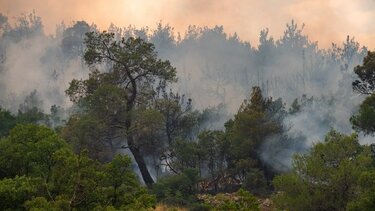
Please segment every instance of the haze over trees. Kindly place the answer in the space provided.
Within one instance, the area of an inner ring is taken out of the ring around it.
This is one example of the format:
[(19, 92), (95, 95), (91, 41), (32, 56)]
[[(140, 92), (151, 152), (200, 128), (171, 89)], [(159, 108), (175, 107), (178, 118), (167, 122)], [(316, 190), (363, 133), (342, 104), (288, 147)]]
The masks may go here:
[(103, 32), (84, 21), (57, 25), (56, 35), (44, 35), (42, 20), (35, 14), (21, 16), (13, 26), (5, 15), (0, 15), (0, 209), (21, 210), (150, 210), (161, 204), (184, 207), (194, 210), (258, 210), (271, 200), (270, 206), (276, 209), (301, 210), (372, 210), (375, 203), (373, 135), (375, 131), (374, 76), (375, 54), (348, 36), (341, 45), (335, 44), (326, 49), (319, 48), (318, 43), (311, 41), (295, 21), (288, 23), (282, 38), (270, 37), (271, 28), (260, 31), (258, 47), (242, 40), (235, 34), (228, 36), (220, 25), (213, 28), (190, 26), (184, 35), (177, 34), (171, 26), (159, 23), (155, 29), (111, 26)]

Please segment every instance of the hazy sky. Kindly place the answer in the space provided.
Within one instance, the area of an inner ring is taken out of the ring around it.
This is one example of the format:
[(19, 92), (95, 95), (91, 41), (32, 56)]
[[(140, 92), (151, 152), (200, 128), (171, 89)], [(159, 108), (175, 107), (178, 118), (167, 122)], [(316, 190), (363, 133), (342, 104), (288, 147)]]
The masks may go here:
[(37, 15), (42, 17), (46, 32), (54, 33), (56, 24), (62, 21), (68, 24), (75, 20), (85, 20), (90, 23), (95, 23), (102, 29), (107, 28), (111, 22), (118, 26), (127, 26), (131, 24), (139, 27), (146, 26), (155, 27), (159, 21), (170, 24), (178, 31), (183, 33), (189, 24), (205, 26), (223, 25), (226, 32), (231, 34), (237, 32), (241, 38), (255, 44), (257, 43), (260, 30), (268, 27), (272, 35), (277, 38), (281, 36), (287, 22), (294, 18), (299, 24), (306, 23), (305, 31), (311, 39), (319, 41), (319, 46), (328, 46), (332, 41), (341, 42), (349, 35), (355, 36), (360, 43), (369, 46), (370, 50), (375, 50), (375, 0), (0, 0), (0, 12), (12, 18), (22, 13), (28, 13), (35, 9)]

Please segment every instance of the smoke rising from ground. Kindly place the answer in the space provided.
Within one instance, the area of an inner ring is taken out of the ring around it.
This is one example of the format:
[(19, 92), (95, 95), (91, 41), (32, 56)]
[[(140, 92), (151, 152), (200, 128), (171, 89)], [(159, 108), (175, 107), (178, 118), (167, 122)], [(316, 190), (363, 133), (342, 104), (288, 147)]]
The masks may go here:
[[(289, 166), (292, 154), (302, 151), (323, 138), (330, 127), (346, 133), (352, 132), (349, 119), (361, 101), (361, 97), (352, 92), (351, 84), (354, 79), (353, 67), (361, 62), (368, 49), (362, 47), (351, 37), (342, 37), (343, 42), (325, 49), (319, 48), (316, 42), (312, 42), (304, 30), (302, 24), (291, 21), (284, 28), (284, 35), (278, 39), (271, 36), (270, 30), (266, 29), (259, 32), (259, 45), (254, 45), (241, 39), (237, 34), (228, 35), (222, 26), (208, 27), (189, 26), (184, 34), (179, 34), (168, 25), (158, 24), (155, 28), (117, 27), (113, 24), (108, 30), (119, 36), (139, 36), (155, 44), (159, 56), (164, 59), (169, 59), (177, 69), (178, 82), (172, 86), (177, 91), (193, 99), (194, 108), (201, 110), (222, 104), (228, 113), (235, 114), (242, 101), (249, 97), (252, 86), (260, 86), (265, 96), (271, 96), (275, 99), (281, 98), (288, 109), (295, 99), (299, 97), (301, 105), (299, 112), (288, 116), (284, 123), (289, 129), (288, 136), (295, 141), (286, 148), (279, 148), (275, 151), (271, 150), (282, 137), (273, 137), (263, 145), (263, 158), (276, 168), (282, 170)], [(87, 77), (88, 69), (82, 60), (84, 33), (97, 28), (82, 21), (67, 26), (59, 24), (56, 35), (48, 36), (44, 34), (41, 20), (32, 15), (23, 17), (14, 26), (5, 22), (1, 25), (2, 38), (0, 42), (2, 61), (0, 68), (0, 105), (15, 112), (28, 94), (36, 90), (43, 103), (43, 109), (47, 112), (53, 104), (69, 108), (69, 101), (64, 92), (73, 78), (79, 79)], [(225, 115), (212, 129), (222, 129), (227, 118)]]

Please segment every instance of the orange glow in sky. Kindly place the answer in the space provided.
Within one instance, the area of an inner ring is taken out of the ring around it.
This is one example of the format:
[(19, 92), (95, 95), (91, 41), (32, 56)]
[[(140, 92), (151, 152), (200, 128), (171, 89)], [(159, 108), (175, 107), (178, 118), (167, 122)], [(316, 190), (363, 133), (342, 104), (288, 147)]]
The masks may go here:
[(269, 27), (271, 35), (278, 39), (282, 34), (286, 23), (293, 19), (299, 24), (305, 23), (305, 32), (314, 41), (318, 41), (320, 47), (327, 47), (333, 42), (341, 42), (345, 40), (347, 35), (353, 36), (363, 45), (369, 46), (370, 51), (375, 49), (375, 1), (370, 0), (239, 0), (119, 0), (0, 0), (0, 12), (11, 18), (17, 17), (22, 13), (29, 13), (35, 10), (36, 14), (42, 17), (46, 32), (50, 34), (54, 33), (56, 25), (63, 21), (67, 24), (77, 20), (84, 20), (90, 23), (95, 23), (99, 28), (104, 30), (112, 23), (118, 26), (134, 25), (138, 27), (148, 26), (153, 29), (159, 21), (170, 25), (183, 34), (188, 25), (210, 26), (223, 25), (226, 32), (230, 34), (237, 32), (241, 39), (257, 44), (260, 30)]

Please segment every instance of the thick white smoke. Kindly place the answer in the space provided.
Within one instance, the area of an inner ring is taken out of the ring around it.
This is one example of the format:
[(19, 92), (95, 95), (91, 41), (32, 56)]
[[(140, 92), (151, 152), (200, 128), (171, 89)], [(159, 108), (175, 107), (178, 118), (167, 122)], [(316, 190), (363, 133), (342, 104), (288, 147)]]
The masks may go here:
[[(228, 35), (220, 25), (214, 28), (190, 26), (184, 35), (176, 34), (171, 26), (159, 24), (153, 31), (147, 28), (139, 29), (135, 27), (120, 28), (112, 25), (108, 30), (119, 36), (139, 36), (154, 43), (159, 56), (164, 59), (169, 59), (177, 69), (178, 81), (173, 88), (193, 99), (194, 108), (201, 109), (222, 104), (228, 113), (234, 114), (243, 100), (248, 97), (253, 86), (260, 86), (264, 94), (275, 99), (281, 97), (288, 108), (295, 98), (300, 98), (304, 95), (314, 97), (313, 101), (302, 106), (299, 112), (285, 118), (285, 125), (290, 128), (287, 135), (300, 142), (275, 152), (269, 150), (281, 137), (275, 137), (266, 141), (263, 151), (263, 159), (273, 164), (275, 160), (279, 160), (282, 169), (290, 164), (290, 160), (293, 153), (302, 151), (323, 138), (327, 131), (333, 128), (346, 133), (352, 132), (349, 119), (361, 101), (362, 97), (352, 92), (351, 83), (354, 79), (353, 67), (361, 62), (367, 50), (348, 37), (341, 45), (333, 45), (328, 49), (321, 49), (304, 34), (303, 29), (293, 21), (286, 26), (285, 34), (277, 39), (270, 37), (268, 28), (260, 33), (259, 46), (253, 46), (249, 43), (241, 40), (236, 34)], [(61, 25), (54, 36), (44, 36), (40, 19), (31, 16), (23, 18), (16, 26), (11, 26), (4, 21), (0, 25), (0, 51), (1, 55), (0, 74), (0, 105), (16, 113), (19, 105), (30, 92), (36, 89), (43, 102), (43, 108), (46, 113), (53, 104), (68, 107), (70, 103), (64, 92), (73, 78), (79, 79), (87, 77), (88, 69), (82, 60), (84, 32), (95, 29), (81, 20), (67, 27)], [(220, 119), (222, 126), (228, 117)]]

